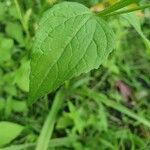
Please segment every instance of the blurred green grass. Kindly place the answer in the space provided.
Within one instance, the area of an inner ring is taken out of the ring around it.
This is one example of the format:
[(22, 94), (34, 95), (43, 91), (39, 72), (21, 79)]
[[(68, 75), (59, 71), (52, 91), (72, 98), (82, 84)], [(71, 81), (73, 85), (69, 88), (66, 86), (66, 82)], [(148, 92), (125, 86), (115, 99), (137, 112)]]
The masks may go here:
[[(61, 107), (57, 120), (52, 138), (49, 144), (51, 150), (109, 150), (150, 150), (150, 130), (149, 126), (150, 118), (150, 56), (148, 51), (145, 46), (143, 41), (133, 28), (126, 21), (116, 17), (109, 19), (110, 24), (114, 29), (116, 36), (116, 48), (108, 59), (98, 70), (94, 70), (88, 74), (84, 74), (76, 78), (66, 82), (64, 86), (68, 90), (68, 95)], [(25, 149), (30, 150), (34, 149), (37, 140), (44, 122), (51, 107), (55, 92), (48, 95), (38, 100), (33, 106), (29, 107), (27, 106), (26, 101), (28, 97), (29, 83), (29, 74), (30, 70), (29, 65), (32, 46), (35, 31), (38, 25), (38, 22), (45, 10), (53, 6), (48, 0), (46, 4), (44, 0), (25, 0), (18, 0), (21, 10), (21, 15), (18, 14), (18, 10), (15, 4), (15, 1), (7, 0), (1, 0), (0, 3), (0, 123), (3, 121), (17, 123), (25, 127), (24, 128), (23, 132), (9, 143), (0, 146), (6, 146), (5, 150), (20, 150)], [(150, 11), (146, 9), (140, 16), (142, 29), (145, 35), (150, 39), (150, 15), (149, 17)], [(77, 1), (82, 2), (89, 7), (94, 5), (99, 2), (98, 0), (92, 1), (93, 0), (87, 1)], [(94, 95), (101, 95), (96, 98), (89, 93), (94, 91)], [(147, 123), (143, 123), (143, 119), (147, 120)], [(111, 103), (116, 104), (113, 108)], [(0, 139), (1, 135), (2, 127), (0, 130)], [(128, 110), (127, 114), (123, 109)], [(134, 113), (137, 117), (132, 117)], [(84, 94), (84, 89), (87, 89)]]

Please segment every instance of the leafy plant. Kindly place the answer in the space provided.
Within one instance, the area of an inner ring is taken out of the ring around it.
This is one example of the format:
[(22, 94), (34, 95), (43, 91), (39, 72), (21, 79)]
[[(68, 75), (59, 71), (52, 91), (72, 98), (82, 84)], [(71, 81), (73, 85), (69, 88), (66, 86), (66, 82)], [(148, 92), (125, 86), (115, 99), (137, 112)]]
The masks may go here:
[[(57, 150), (97, 150), (99, 149), (104, 150), (108, 149), (113, 150), (122, 149), (120, 150), (130, 149), (134, 150), (139, 149), (149, 150), (149, 139), (150, 115), (149, 102), (150, 94), (149, 90), (150, 84), (150, 80), (148, 76), (150, 72), (149, 66), (150, 62), (149, 35), (149, 10), (132, 12), (150, 7), (149, 0), (66, 0), (75, 2), (62, 2), (65, 0), (38, 0), (34, 1), (30, 0), (1, 0), (0, 5), (0, 121), (0, 150), (26, 150), (31, 149), (44, 150), (48, 149)], [(30, 65), (31, 61), (31, 73), (29, 82)], [(39, 21), (42, 15), (43, 15), (40, 24)], [(142, 41), (138, 36), (142, 36)], [(58, 89), (63, 84), (65, 85)], [(100, 69), (97, 68), (101, 65)]]
[(94, 68), (98, 68), (99, 64), (104, 61), (112, 50), (114, 46), (114, 37), (113, 32), (104, 20), (96, 16), (87, 8), (80, 4), (76, 3), (69, 2), (66, 2), (56, 5), (45, 14), (40, 23), (35, 39), (34, 47), (31, 63), (30, 88), (30, 94), (29, 96), (30, 102), (35, 100), (39, 97), (44, 95), (56, 89), (67, 80), (82, 73), (87, 72)]
[[(82, 73), (86, 73), (95, 68), (98, 68), (101, 63), (103, 63), (115, 46), (115, 39), (114, 34), (112, 30), (109, 26), (105, 19), (107, 17), (119, 14), (122, 14), (141, 9), (149, 7), (150, 5), (147, 5), (133, 9), (129, 10), (117, 11), (123, 8), (134, 2), (139, 2), (136, 0), (125, 0), (119, 2), (97, 14), (92, 13), (89, 9), (84, 6), (80, 4), (71, 2), (67, 2), (61, 3), (56, 5), (45, 13), (39, 24), (38, 31), (37, 29), (36, 34), (31, 61), (30, 87), (29, 98), (29, 102), (30, 104), (37, 100), (40, 97), (46, 94), (55, 90), (67, 80), (79, 75)], [(53, 115), (54, 110), (53, 109), (55, 106), (55, 111), (59, 109), (60, 103), (54, 101), (54, 106), (52, 106), (52, 109), (44, 125), (39, 138), (37, 146), (37, 150), (42, 149), (46, 150), (48, 147), (48, 139), (50, 138), (53, 128), (54, 119), (56, 116), (56, 111)], [(135, 114), (131, 112), (127, 109), (119, 105), (112, 103), (105, 98), (105, 103), (129, 116), (150, 127), (149, 121), (139, 117)], [(131, 20), (132, 16), (126, 16), (127, 20), (131, 23), (146, 42), (148, 41), (142, 32), (139, 25), (137, 21), (133, 23)], [(98, 100), (99, 96), (94, 93), (91, 93), (91, 98)], [(90, 93), (88, 90), (86, 93)]]
[[(69, 2), (64, 2), (56, 5), (51, 9), (47, 11), (41, 20), (37, 31), (33, 48), (33, 52), (31, 60), (30, 88), (29, 97), (29, 103), (34, 102), (38, 98), (56, 89), (67, 80), (82, 73), (88, 72), (94, 68), (98, 68), (101, 63), (106, 59), (114, 47), (115, 40), (114, 34), (112, 30), (107, 23), (103, 18), (104, 17), (110, 15), (115, 11), (125, 7), (134, 2), (138, 2), (138, 0), (124, 0), (126, 1), (121, 1), (115, 4), (109, 8), (107, 8), (98, 14), (93, 14), (89, 9), (82, 5), (77, 3)], [(141, 36), (144, 37), (140, 29), (136, 27)], [(149, 7), (147, 4), (144, 8)], [(145, 41), (147, 41), (145, 37)], [(141, 7), (137, 8), (140, 9)], [(130, 10), (127, 11), (130, 12)]]

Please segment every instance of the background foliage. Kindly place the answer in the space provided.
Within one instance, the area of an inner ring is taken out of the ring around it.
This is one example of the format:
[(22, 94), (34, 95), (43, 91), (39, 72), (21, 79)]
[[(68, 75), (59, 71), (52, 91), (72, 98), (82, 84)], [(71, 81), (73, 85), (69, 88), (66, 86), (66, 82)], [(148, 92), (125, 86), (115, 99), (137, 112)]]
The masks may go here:
[[(123, 150), (127, 149), (136, 150), (150, 150), (150, 131), (147, 126), (140, 123), (143, 118), (150, 120), (150, 64), (150, 52), (139, 35), (131, 25), (124, 19), (120, 17), (113, 17), (108, 20), (116, 33), (116, 48), (106, 62), (98, 69), (66, 82), (65, 86), (71, 94), (65, 100), (61, 107), (57, 120), (52, 138), (49, 144), (51, 149), (58, 150), (108, 150)], [(29, 87), (30, 57), (32, 45), (34, 38), (34, 33), (38, 26), (38, 22), (45, 10), (51, 7), (54, 4), (63, 0), (18, 0), (20, 7), (17, 6), (15, 0), (0, 0), (0, 147), (6, 146), (8, 150), (34, 149), (35, 143), (37, 140), (43, 124), (51, 106), (55, 93), (52, 93), (39, 100), (31, 107), (27, 107), (27, 102)], [(148, 9), (142, 12), (135, 13), (140, 20), (142, 29), (145, 35), (150, 39), (150, 12)], [(95, 10), (100, 10), (109, 5), (115, 2), (115, 0), (100, 1), (96, 0), (75, 0)], [(84, 88), (96, 91), (95, 98), (89, 98), (80, 93)], [(134, 111), (138, 119), (132, 117), (131, 115)], [(121, 110), (116, 109), (116, 104)], [(126, 108), (128, 108), (129, 113), (126, 113)], [(22, 14), (18, 13), (20, 8)], [(6, 130), (7, 128), (11, 131)]]

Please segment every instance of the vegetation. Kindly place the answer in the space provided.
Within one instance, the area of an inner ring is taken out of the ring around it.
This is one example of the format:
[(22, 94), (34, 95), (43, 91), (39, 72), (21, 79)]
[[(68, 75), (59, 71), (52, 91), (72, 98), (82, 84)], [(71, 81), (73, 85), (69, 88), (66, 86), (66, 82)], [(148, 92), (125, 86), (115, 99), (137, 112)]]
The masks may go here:
[(150, 150), (150, 105), (149, 101), (150, 97), (150, 41), (149, 43), (150, 35), (150, 10), (148, 9), (150, 5), (148, 0), (88, 0), (75, 0), (71, 2), (61, 2), (64, 0), (1, 0), (0, 3), (0, 150), (95, 150)]

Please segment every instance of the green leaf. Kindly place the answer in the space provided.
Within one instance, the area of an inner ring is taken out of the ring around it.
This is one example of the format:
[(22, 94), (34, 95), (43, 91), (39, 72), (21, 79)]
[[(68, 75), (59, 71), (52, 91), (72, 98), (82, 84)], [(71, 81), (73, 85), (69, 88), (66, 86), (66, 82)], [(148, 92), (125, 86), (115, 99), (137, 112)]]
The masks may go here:
[(15, 22), (11, 22), (9, 23), (8, 23), (5, 29), (6, 33), (12, 38), (16, 40), (18, 43), (23, 45), (24, 43), (23, 31), (21, 25), (19, 23)]
[(20, 68), (16, 71), (15, 82), (19, 87), (20, 89), (26, 92), (30, 91), (29, 90), (29, 80), (30, 66), (30, 61), (26, 60), (23, 59), (21, 63), (21, 64)]
[(141, 28), (141, 24), (139, 18), (133, 13), (127, 13), (129, 14), (124, 14), (121, 16), (127, 20), (129, 24), (131, 24), (138, 33), (142, 38), (147, 48), (150, 50), (150, 42), (146, 36), (144, 34)]
[(28, 109), (27, 104), (25, 100), (23, 101), (16, 100), (10, 97), (10, 98), (5, 99), (7, 100), (0, 98), (0, 111), (4, 109), (5, 109), (5, 115), (8, 116), (9, 116), (12, 111), (17, 112), (21, 112), (19, 113), (24, 112), (26, 112)]
[(69, 126), (73, 125), (73, 120), (69, 117), (67, 113), (64, 113), (63, 116), (62, 116), (58, 119), (56, 128), (59, 129), (65, 129)]
[(33, 52), (31, 62), (30, 88), (29, 99), (30, 103), (34, 101), (39, 97), (45, 95), (45, 94), (54, 90), (64, 83), (65, 81), (81, 74), (81, 73), (85, 73), (95, 68), (98, 68), (101, 63), (107, 58), (109, 54), (112, 50), (114, 46), (114, 36), (113, 32), (104, 20), (91, 12), (88, 8), (83, 5), (78, 3), (69, 2), (65, 2), (56, 5), (51, 9), (47, 11), (41, 20), (39, 27), (37, 31), (33, 48)]
[(9, 143), (18, 136), (19, 136), (23, 129), (23, 126), (20, 125), (15, 123), (3, 121), (1, 121), (0, 124), (0, 146), (1, 146), (5, 145)]
[(12, 39), (6, 38), (0, 35), (0, 63), (4, 61), (6, 61), (10, 59), (11, 58), (11, 54), (14, 43)]
[(19, 19), (20, 16), (19, 15), (16, 8), (15, 4), (11, 4), (9, 7), (8, 12), (10, 16), (16, 19)]
[(11, 103), (12, 105), (12, 110), (16, 112), (26, 112), (28, 110), (27, 106), (26, 101), (21, 101), (15, 100), (13, 99)]

